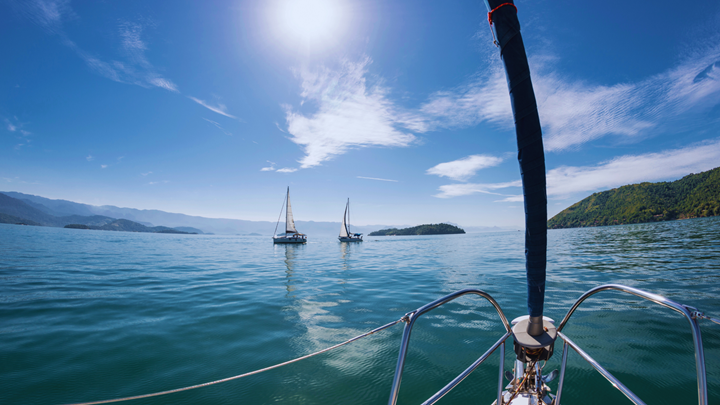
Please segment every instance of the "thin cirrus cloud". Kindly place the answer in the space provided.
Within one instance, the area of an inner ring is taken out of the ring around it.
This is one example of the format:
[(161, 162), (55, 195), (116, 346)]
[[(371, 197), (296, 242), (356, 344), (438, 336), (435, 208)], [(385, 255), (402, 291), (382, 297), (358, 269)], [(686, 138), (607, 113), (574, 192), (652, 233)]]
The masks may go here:
[(392, 182), (398, 182), (398, 180), (387, 179), (379, 178), (367, 177), (361, 176), (357, 176), (357, 178), (364, 179), (379, 181)]
[(9, 119), (5, 118), (4, 121), (6, 123), (6, 127), (8, 131), (13, 132), (20, 132), (23, 136), (27, 136), (32, 135), (32, 132), (26, 130), (22, 128), (24, 125), (24, 123), (20, 122), (17, 117), (13, 117), (14, 121), (14, 122)]
[(464, 181), (470, 178), (478, 171), (482, 169), (495, 166), (501, 163), (503, 160), (502, 158), (486, 155), (472, 155), (464, 158), (449, 162), (441, 163), (427, 170), (427, 174), (443, 177), (447, 177), (454, 180)]
[(222, 115), (227, 117), (236, 119), (238, 118), (232, 115), (227, 112), (227, 108), (224, 104), (218, 103), (218, 105), (214, 106), (210, 104), (203, 100), (201, 100), (191, 96), (188, 96), (188, 98), (208, 109), (214, 112)]
[[(621, 83), (609, 86), (594, 85), (579, 81), (570, 81), (553, 71), (553, 59), (538, 57), (532, 59), (531, 67), (544, 135), (546, 149), (550, 151), (562, 151), (610, 135), (617, 135), (629, 139), (645, 136), (660, 123), (679, 118), (689, 111), (698, 107), (708, 108), (720, 103), (720, 47), (716, 42), (708, 41), (711, 45), (698, 49), (688, 58), (674, 68), (637, 82)], [(489, 122), (510, 128), (513, 124), (512, 114), (504, 73), (499, 63), (495, 63), (486, 73), (478, 75), (467, 83), (451, 90), (434, 93), (420, 108), (426, 127), (430, 129), (472, 126), (482, 122)]]
[(217, 122), (210, 120), (206, 118), (203, 118), (203, 119), (212, 124), (223, 132), (225, 135), (232, 136), (232, 133), (231, 133), (225, 129)]
[(6, 123), (8, 131), (13, 132), (14, 132), (17, 130), (17, 126), (13, 124), (10, 120), (6, 119), (4, 120)]
[(84, 50), (68, 37), (62, 27), (64, 21), (77, 18), (68, 1), (62, 0), (34, 0), (30, 1), (12, 3), (21, 13), (48, 32), (59, 36), (62, 43), (76, 53), (94, 73), (117, 82), (132, 84), (148, 88), (153, 87), (162, 88), (169, 91), (178, 92), (177, 85), (170, 80), (160, 75), (155, 67), (148, 60), (145, 54), (148, 47), (141, 37), (144, 26), (138, 23), (128, 22), (121, 22), (118, 27), (118, 34), (121, 39), (120, 51), (125, 57), (123, 61), (114, 60), (106, 61)]
[[(720, 139), (715, 139), (687, 147), (654, 153), (620, 156), (593, 166), (563, 166), (547, 171), (547, 196), (559, 199), (567, 198), (576, 193), (587, 193), (648, 181), (658, 181), (676, 178), (695, 172), (696, 173), (713, 169), (720, 160)], [(454, 184), (441, 186), (436, 197), (448, 198), (481, 193), (504, 195), (495, 191), (513, 187), (521, 187), (520, 181), (506, 183), (484, 184)], [(522, 195), (507, 195), (498, 202), (515, 202), (524, 200)]]
[(301, 71), (303, 104), (309, 101), (317, 105), (317, 109), (314, 113), (306, 115), (285, 105), (286, 113), (287, 131), (290, 135), (289, 139), (303, 148), (305, 155), (299, 162), (302, 169), (320, 165), (324, 162), (353, 149), (369, 147), (406, 147), (416, 140), (414, 135), (398, 128), (422, 129), (423, 123), (411, 114), (399, 111), (387, 97), (388, 90), (379, 84), (369, 87), (366, 81), (367, 67), (371, 62), (368, 57), (357, 63), (343, 61), (339, 70), (322, 68), (315, 72)]
[(505, 194), (499, 193), (495, 190), (503, 189), (513, 187), (521, 187), (522, 185), (521, 180), (516, 181), (501, 183), (480, 184), (474, 183), (464, 183), (445, 185), (439, 187), (440, 193), (434, 196), (440, 198), (449, 198), (474, 194), (480, 193), (487, 194), (511, 197)]

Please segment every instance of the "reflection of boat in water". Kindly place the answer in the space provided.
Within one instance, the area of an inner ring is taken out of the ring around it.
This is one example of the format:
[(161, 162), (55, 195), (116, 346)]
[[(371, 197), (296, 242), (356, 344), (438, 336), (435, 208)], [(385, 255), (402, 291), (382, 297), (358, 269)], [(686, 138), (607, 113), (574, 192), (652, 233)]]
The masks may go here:
[[(295, 227), (289, 195), (289, 187), (288, 187), (285, 201), (276, 225), (273, 238), (273, 243), (307, 243), (307, 236), (297, 231)], [(286, 212), (285, 233), (280, 235), (276, 234), (279, 223), (283, 210)]]
[(358, 242), (362, 241), (362, 233), (351, 233), (349, 229), (350, 227), (350, 219), (349, 202), (348, 198), (345, 211), (342, 222), (341, 227), (340, 233), (338, 239), (342, 242)]
[(276, 248), (285, 250), (285, 257), (284, 261), (286, 268), (286, 284), (287, 296), (292, 296), (296, 288), (296, 284), (297, 280), (295, 280), (294, 269), (297, 260), (296, 256), (299, 249), (304, 249), (306, 245), (298, 244), (287, 244)]

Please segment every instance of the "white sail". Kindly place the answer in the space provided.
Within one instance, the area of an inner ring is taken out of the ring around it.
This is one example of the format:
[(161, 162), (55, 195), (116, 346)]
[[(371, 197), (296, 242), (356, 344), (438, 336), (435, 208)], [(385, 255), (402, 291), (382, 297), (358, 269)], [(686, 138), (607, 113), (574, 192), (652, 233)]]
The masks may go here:
[(289, 187), (288, 190), (287, 198), (286, 217), (286, 233), (297, 233), (294, 222), (292, 211), (289, 194)]
[(347, 206), (344, 214), (340, 232), (339, 237), (348, 237), (349, 235), (346, 223), (347, 210)]

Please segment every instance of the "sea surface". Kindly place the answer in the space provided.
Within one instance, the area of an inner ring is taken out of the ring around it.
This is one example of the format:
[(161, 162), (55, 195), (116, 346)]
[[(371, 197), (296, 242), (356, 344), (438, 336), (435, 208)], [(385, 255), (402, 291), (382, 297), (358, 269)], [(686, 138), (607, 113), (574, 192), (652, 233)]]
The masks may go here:
[[(80, 230), (0, 224), (0, 404), (59, 404), (108, 399), (172, 389), (241, 374), (320, 350), (402, 317), (406, 313), (451, 292), (466, 288), (482, 289), (494, 296), (509, 319), (527, 314), (522, 232), (402, 237), (367, 237), (363, 243), (343, 244), (332, 238), (313, 238), (304, 246), (273, 245), (269, 237), (153, 234)], [(605, 283), (620, 283), (651, 291), (720, 318), (720, 217), (659, 223), (550, 231), (545, 315), (560, 321), (574, 301), (586, 290)], [(605, 291), (584, 302), (563, 331), (649, 404), (697, 404), (694, 352), (688, 323), (679, 314), (630, 295)], [(317, 357), (246, 378), (166, 396), (127, 402), (133, 404), (387, 404), (403, 326), (399, 325)], [(467, 367), (505, 332), (493, 307), (479, 297), (465, 297), (421, 317), (413, 332), (398, 403), (420, 404)], [(571, 349), (563, 394), (564, 404), (630, 403)], [(499, 357), (496, 352), (440, 404), (490, 404), (496, 396)], [(720, 326), (701, 320), (711, 403), (720, 403)], [(544, 372), (559, 368), (562, 346), (559, 342)], [(511, 370), (513, 356), (509, 345), (505, 369)], [(549, 384), (556, 391), (558, 380)]]

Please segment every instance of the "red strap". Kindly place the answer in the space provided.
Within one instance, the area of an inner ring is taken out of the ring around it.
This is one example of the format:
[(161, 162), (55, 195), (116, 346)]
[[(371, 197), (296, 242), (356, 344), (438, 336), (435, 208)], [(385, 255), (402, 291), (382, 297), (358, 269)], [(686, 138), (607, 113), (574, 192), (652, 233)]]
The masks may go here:
[(499, 5), (493, 9), (488, 13), (488, 20), (490, 25), (494, 24), (493, 23), (492, 16), (495, 11), (504, 6), (505, 6), (509, 5), (514, 7), (517, 14), (517, 8), (514, 4), (510, 3), (504, 3)]

